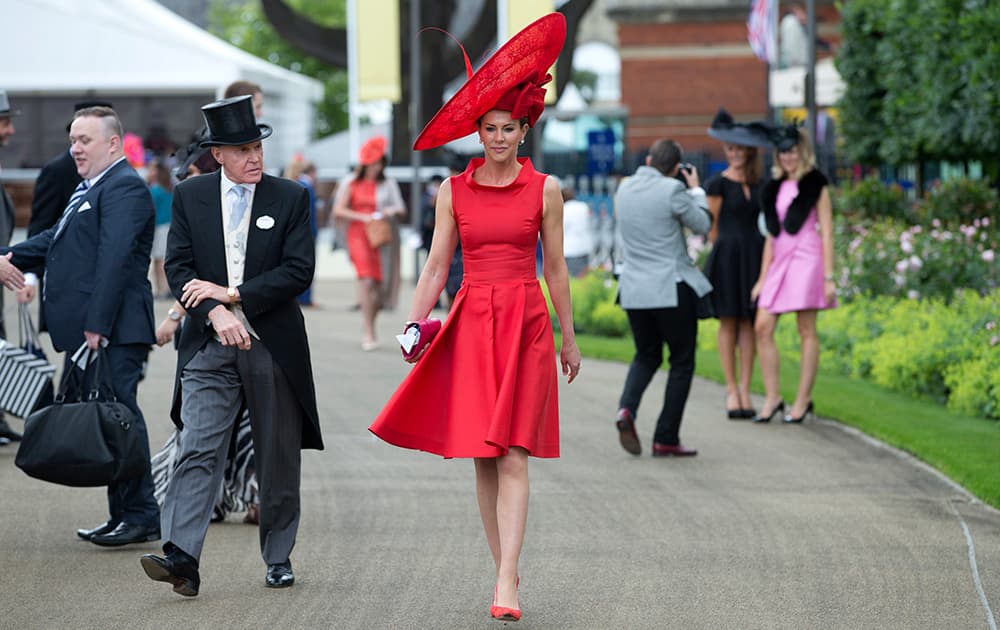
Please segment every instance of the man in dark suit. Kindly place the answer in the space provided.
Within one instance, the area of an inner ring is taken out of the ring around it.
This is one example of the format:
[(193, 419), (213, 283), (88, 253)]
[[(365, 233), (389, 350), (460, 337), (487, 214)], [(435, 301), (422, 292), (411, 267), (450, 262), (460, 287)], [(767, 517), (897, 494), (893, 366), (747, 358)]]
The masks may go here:
[[(13, 202), (6, 191), (0, 185), (0, 244), (5, 245), (9, 244), (15, 221), (15, 211)], [(0, 147), (5, 146), (16, 130), (12, 118), (20, 112), (11, 108), (9, 100), (5, 91), (0, 91)], [(10, 426), (5, 419), (2, 412), (0, 412), (0, 445), (8, 444), (12, 441), (20, 441), (21, 435)], [(3, 292), (0, 290), (0, 338), (7, 338), (3, 319)]]
[(311, 282), (314, 269), (314, 240), (310, 230), (310, 211), (307, 191), (296, 182), (263, 174), (262, 139), (271, 134), (270, 126), (257, 124), (250, 95), (221, 100), (202, 108), (208, 128), (208, 145), (221, 170), (187, 179), (175, 188), (165, 268), (172, 291), (189, 313), (179, 341), (177, 379), (172, 417), (181, 430), (178, 463), (166, 493), (162, 521), (165, 558), (148, 553), (140, 561), (149, 578), (170, 583), (180, 595), (197, 596), (200, 585), (198, 567), (204, 539), (223, 474), (225, 456), (236, 419), (244, 406), (250, 415), (260, 493), (259, 533), (267, 587), (290, 587), (295, 579), (289, 558), (295, 542), (300, 512), (300, 448), (323, 449), (304, 319), (296, 298)]
[[(154, 213), (151, 195), (142, 180), (126, 161), (122, 148), (122, 127), (117, 115), (111, 108), (95, 107), (77, 111), (70, 132), (71, 149), (81, 180), (56, 225), (0, 253), (12, 253), (12, 259), (0, 258), (0, 279), (10, 288), (21, 288), (23, 281), (18, 270), (44, 267), (46, 284), (43, 300), (47, 309), (50, 336), (56, 351), (68, 351), (63, 373), (76, 368), (70, 354), (84, 344), (93, 351), (103, 345), (116, 399), (128, 406), (137, 418), (132, 428), (140, 433), (144, 460), (150, 460), (145, 422), (135, 399), (143, 361), (154, 338), (151, 286), (147, 278), (154, 227)], [(99, 527), (76, 532), (81, 538), (103, 546), (115, 546), (159, 539), (159, 510), (154, 498), (151, 472), (148, 465), (142, 477), (109, 485), (108, 491), (110, 519)]]
[[(75, 189), (81, 180), (71, 150), (67, 149), (45, 164), (40, 171), (35, 183), (32, 201), (30, 221), (26, 233), (29, 238), (50, 228), (57, 223)], [(17, 293), (17, 298), (20, 303), (30, 303), (36, 294), (43, 290), (39, 285), (36, 273), (25, 273), (26, 287)], [(90, 107), (98, 106), (111, 108), (111, 104), (103, 101), (84, 101), (74, 104), (74, 112)], [(40, 300), (37, 325), (39, 331), (47, 331), (44, 315), (44, 306)], [(66, 132), (70, 133), (70, 124), (66, 125)]]

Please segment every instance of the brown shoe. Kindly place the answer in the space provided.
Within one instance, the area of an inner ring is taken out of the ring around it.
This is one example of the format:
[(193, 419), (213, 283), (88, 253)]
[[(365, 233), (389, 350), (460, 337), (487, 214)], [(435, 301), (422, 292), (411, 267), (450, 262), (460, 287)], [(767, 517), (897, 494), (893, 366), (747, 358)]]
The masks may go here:
[(243, 520), (244, 523), (248, 524), (259, 525), (259, 504), (255, 503), (251, 503), (248, 508), (245, 516)]
[(634, 455), (641, 455), (641, 446), (634, 427), (634, 418), (632, 412), (626, 408), (622, 408), (617, 412), (616, 421), (616, 427), (619, 433), (619, 437), (620, 443), (624, 450)]
[(691, 457), (697, 455), (697, 449), (685, 447), (681, 444), (671, 445), (654, 442), (652, 449), (652, 457), (664, 457), (668, 456), (679, 457)]

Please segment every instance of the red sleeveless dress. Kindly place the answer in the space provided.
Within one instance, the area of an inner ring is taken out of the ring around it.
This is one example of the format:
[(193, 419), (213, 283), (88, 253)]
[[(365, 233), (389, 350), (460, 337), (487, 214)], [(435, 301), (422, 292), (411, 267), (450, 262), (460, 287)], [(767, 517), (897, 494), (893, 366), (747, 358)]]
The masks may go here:
[(545, 300), (536, 277), (535, 254), (542, 216), (545, 175), (534, 170), (528, 158), (519, 159), (522, 167), (515, 181), (504, 187), (483, 186), (473, 181), (473, 172), (484, 163), (484, 158), (473, 159), (463, 174), (451, 178), (453, 213), (458, 227), (464, 262), (464, 279), (450, 313), (438, 335), (369, 428), (382, 439), (397, 446), (421, 450), (447, 457), (496, 457), (506, 454), (511, 446), (523, 447), (534, 457), (559, 457), (557, 378), (558, 374), (552, 329)]

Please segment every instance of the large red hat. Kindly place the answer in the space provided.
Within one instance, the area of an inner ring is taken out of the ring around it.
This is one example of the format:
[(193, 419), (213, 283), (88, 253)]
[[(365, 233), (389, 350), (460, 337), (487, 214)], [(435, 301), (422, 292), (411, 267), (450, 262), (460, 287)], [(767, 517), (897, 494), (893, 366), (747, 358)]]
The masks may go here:
[(540, 86), (552, 79), (547, 72), (561, 52), (566, 36), (566, 21), (562, 13), (550, 13), (533, 22), (517, 33), (501, 47), (473, 74), (466, 55), (468, 79), (431, 119), (416, 139), (413, 146), (415, 150), (431, 149), (475, 132), (477, 121), (490, 110), (499, 108), (511, 111), (513, 118), (528, 117), (532, 125), (536, 122), (544, 106), (544, 89)]

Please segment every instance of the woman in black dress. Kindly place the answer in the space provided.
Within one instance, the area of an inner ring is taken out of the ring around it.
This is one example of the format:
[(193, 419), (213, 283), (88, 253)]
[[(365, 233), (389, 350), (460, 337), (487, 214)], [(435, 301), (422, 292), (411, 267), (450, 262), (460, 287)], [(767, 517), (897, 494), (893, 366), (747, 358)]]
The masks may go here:
[(728, 419), (749, 419), (755, 416), (749, 392), (755, 354), (754, 318), (756, 309), (749, 294), (759, 274), (764, 240), (758, 228), (759, 197), (762, 169), (757, 147), (767, 145), (767, 135), (761, 123), (737, 124), (725, 110), (720, 109), (708, 131), (709, 135), (723, 142), (727, 165), (724, 171), (710, 178), (705, 185), (709, 208), (714, 220), (709, 240), (713, 245), (704, 270), (714, 288), (710, 296), (715, 316), (720, 320), (718, 346), (727, 388), (726, 405)]

